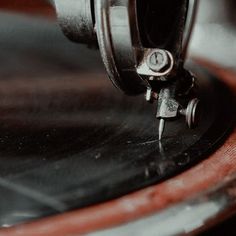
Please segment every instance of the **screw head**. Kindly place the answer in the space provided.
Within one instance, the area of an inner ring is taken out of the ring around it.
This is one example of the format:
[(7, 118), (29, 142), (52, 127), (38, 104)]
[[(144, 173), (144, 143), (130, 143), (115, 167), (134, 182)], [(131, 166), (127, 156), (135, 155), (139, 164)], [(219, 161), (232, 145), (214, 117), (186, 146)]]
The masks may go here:
[(187, 108), (185, 112), (186, 117), (186, 121), (189, 127), (190, 128), (194, 128), (198, 125), (201, 115), (201, 111), (200, 100), (196, 98), (194, 99), (192, 99), (188, 104)]
[(155, 72), (159, 72), (169, 64), (169, 57), (166, 51), (165, 50), (157, 49), (152, 51), (151, 52), (147, 58), (147, 64), (150, 69)]

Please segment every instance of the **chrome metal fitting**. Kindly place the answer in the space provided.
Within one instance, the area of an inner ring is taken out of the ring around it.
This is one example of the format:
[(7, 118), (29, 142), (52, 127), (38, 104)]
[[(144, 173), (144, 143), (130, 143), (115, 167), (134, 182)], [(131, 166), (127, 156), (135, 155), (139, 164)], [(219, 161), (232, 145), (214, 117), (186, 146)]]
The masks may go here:
[[(87, 44), (94, 47), (99, 46), (102, 58), (108, 74), (114, 85), (122, 90), (127, 94), (135, 95), (146, 91), (147, 84), (146, 82), (147, 76), (153, 76), (159, 80), (168, 80), (170, 72), (182, 64), (182, 60), (183, 48), (185, 48), (189, 29), (188, 10), (191, 12), (191, 0), (181, 0), (177, 1), (169, 0), (150, 0), (148, 1), (138, 0), (54, 0), (54, 4), (56, 8), (60, 25), (67, 36), (74, 41)], [(167, 65), (159, 63), (152, 66), (152, 55), (147, 58), (147, 50), (152, 50), (161, 56), (162, 52), (163, 59), (166, 60)]]
[[(135, 95), (146, 92), (146, 100), (151, 103), (157, 99), (157, 118), (160, 119), (159, 134), (159, 139), (161, 139), (165, 125), (165, 119), (174, 118), (179, 115), (179, 107), (182, 107), (177, 101), (175, 92), (177, 87), (185, 87), (185, 75), (183, 67), (192, 28), (195, 9), (196, 0), (180, 0), (176, 1), (170, 0), (90, 0), (54, 0), (54, 4), (57, 10), (60, 25), (65, 33), (70, 39), (80, 43), (84, 43), (90, 46), (99, 47), (102, 58), (109, 77), (115, 86), (127, 94), (131, 95)], [(186, 116), (186, 120), (189, 126), (193, 127), (195, 124), (198, 105), (198, 100), (192, 100), (189, 104), (186, 110), (180, 111)]]

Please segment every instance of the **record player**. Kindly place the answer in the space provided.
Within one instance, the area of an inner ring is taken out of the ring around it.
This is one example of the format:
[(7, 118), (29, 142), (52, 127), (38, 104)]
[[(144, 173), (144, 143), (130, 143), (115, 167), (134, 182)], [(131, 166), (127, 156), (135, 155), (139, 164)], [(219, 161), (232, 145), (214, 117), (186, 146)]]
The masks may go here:
[[(233, 12), (235, 8), (235, 1), (153, 0), (67, 0), (35, 1), (25, 0), (20, 2), (11, 0), (1, 2), (0, 45), (1, 68), (0, 73), (0, 200), (0, 235), (109, 235), (196, 235), (235, 215), (236, 189), (235, 175), (236, 171), (235, 96), (236, 82), (235, 63), (236, 51), (235, 18)], [(219, 228), (205, 234), (221, 232)]]

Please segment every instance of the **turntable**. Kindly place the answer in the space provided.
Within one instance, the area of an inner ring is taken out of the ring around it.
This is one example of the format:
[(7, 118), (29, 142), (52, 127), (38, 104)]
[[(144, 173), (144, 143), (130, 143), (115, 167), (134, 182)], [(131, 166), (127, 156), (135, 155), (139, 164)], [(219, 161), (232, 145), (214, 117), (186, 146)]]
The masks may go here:
[[(234, 218), (204, 234), (209, 229), (232, 217), (235, 213), (236, 191), (236, 171), (235, 96), (236, 82), (235, 63), (236, 49), (235, 20), (231, 12), (236, 3), (232, 1), (178, 1), (104, 0), (90, 1), (86, 0), (24, 1), (20, 2), (11, 0), (0, 3), (1, 10), (0, 33), (0, 55), (1, 59), (0, 82), (0, 235), (53, 235), (155, 235), (221, 235), (222, 229), (230, 234)], [(221, 12), (223, 3), (228, 8)]]

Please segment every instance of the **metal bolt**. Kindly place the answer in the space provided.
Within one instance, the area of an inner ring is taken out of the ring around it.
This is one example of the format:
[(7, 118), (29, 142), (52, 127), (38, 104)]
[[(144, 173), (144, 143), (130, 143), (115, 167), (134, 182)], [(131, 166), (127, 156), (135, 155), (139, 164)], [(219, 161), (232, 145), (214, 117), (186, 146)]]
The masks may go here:
[(152, 89), (151, 88), (147, 88), (146, 97), (146, 101), (148, 102), (152, 102), (153, 101), (152, 96)]
[(155, 72), (159, 72), (164, 68), (169, 65), (170, 62), (169, 57), (166, 51), (165, 50), (157, 49), (155, 50), (154, 50), (148, 55), (147, 60), (147, 64), (150, 69)]
[(146, 93), (145, 97), (147, 102), (153, 103), (155, 99), (156, 101), (158, 98), (158, 94), (152, 91), (152, 88), (148, 87)]

